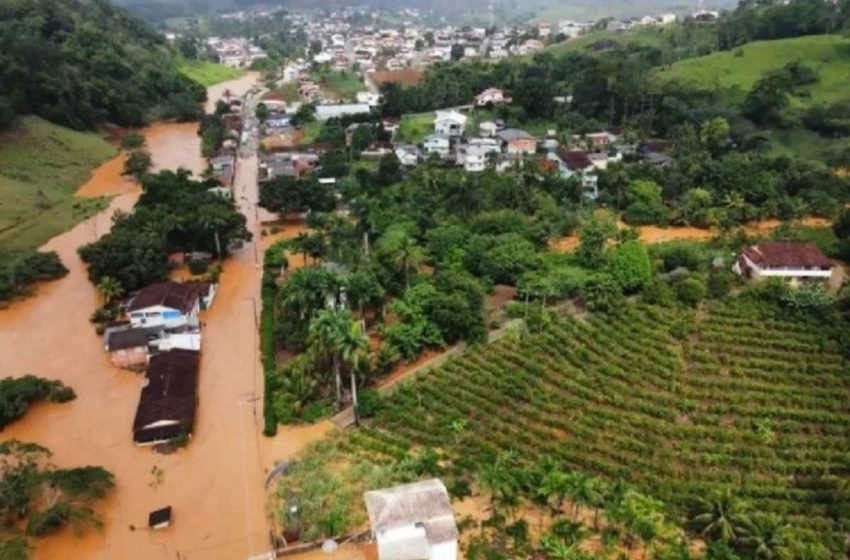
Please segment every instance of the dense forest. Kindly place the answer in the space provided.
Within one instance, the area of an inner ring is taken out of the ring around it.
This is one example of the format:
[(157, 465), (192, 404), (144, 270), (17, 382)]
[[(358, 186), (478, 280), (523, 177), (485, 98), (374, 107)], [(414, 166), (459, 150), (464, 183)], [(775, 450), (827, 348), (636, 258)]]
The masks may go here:
[(205, 98), (204, 88), (178, 73), (173, 61), (173, 55), (162, 37), (123, 10), (115, 7), (105, 0), (8, 0), (0, 4), (0, 126), (9, 124), (16, 115), (34, 113), (60, 124), (80, 129), (89, 128), (107, 121), (126, 126), (136, 126), (154, 118), (193, 118), (198, 116), (198, 103)]

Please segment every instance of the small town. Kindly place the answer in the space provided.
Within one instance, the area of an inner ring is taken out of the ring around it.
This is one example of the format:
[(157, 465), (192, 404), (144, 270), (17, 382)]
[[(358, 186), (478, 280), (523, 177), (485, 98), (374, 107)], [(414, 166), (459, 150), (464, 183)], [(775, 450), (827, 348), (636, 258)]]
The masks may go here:
[(0, 559), (493, 560), (840, 560), (850, 555), (850, 281), (850, 93), (850, 0), (727, 0), (603, 2), (532, 0), (406, 0), (397, 5), (206, 0), (175, 4), (156, 0), (45, 0), (0, 8), (0, 39), (8, 49), (0, 74), (0, 342)]

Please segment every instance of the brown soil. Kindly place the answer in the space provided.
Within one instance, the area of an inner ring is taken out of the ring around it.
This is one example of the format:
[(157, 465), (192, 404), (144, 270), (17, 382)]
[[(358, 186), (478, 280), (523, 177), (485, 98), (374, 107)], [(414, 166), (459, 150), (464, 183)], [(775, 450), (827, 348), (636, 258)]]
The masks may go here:
[[(641, 240), (647, 243), (660, 243), (672, 241), (696, 241), (709, 240), (721, 234), (721, 230), (714, 228), (699, 228), (684, 226), (669, 227), (649, 226), (641, 226), (637, 228)], [(781, 220), (771, 219), (766, 221), (748, 223), (743, 229), (748, 235), (766, 234), (782, 224)], [(552, 240), (550, 247), (558, 251), (569, 252), (574, 250), (580, 245), (576, 234)], [(823, 227), (832, 224), (829, 220), (814, 217), (801, 220), (803, 225), (815, 227)], [(623, 230), (629, 226), (619, 221), (618, 227)]]
[(368, 75), (375, 85), (379, 87), (386, 83), (396, 83), (405, 86), (412, 86), (417, 84), (421, 79), (424, 73), (422, 71), (414, 69), (405, 69), (394, 71), (382, 71), (372, 72)]

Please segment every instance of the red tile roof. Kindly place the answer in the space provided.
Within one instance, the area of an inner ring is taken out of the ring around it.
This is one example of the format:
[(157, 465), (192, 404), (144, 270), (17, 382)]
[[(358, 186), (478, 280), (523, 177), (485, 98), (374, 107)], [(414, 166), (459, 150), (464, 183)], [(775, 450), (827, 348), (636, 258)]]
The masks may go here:
[(573, 171), (585, 169), (593, 165), (586, 152), (579, 150), (559, 150), (558, 155), (567, 168)]
[(148, 286), (140, 290), (130, 303), (128, 311), (134, 311), (160, 305), (167, 308), (176, 309), (186, 313), (190, 312), (194, 307), (200, 296), (201, 290), (198, 283), (187, 283), (163, 282)]
[(827, 268), (832, 266), (832, 262), (821, 252), (815, 243), (789, 242), (767, 242), (746, 247), (742, 250), (743, 254), (759, 267), (773, 268), (780, 267), (805, 268)]
[[(192, 432), (197, 402), (197, 384), (200, 356), (198, 352), (179, 349), (168, 350), (152, 357), (146, 370), (146, 381), (141, 394), (133, 425), (134, 440), (140, 443), (175, 437)], [(175, 424), (149, 428), (153, 423), (169, 420)]]

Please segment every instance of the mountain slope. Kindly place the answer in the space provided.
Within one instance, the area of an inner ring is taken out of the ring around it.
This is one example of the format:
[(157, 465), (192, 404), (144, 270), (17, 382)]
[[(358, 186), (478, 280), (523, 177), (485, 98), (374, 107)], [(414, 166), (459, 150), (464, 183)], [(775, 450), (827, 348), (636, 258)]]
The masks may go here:
[(105, 0), (4, 0), (0, 5), (0, 124), (16, 115), (34, 113), (55, 122), (77, 128), (90, 128), (105, 121), (126, 125), (138, 125), (150, 118), (161, 116), (181, 117), (193, 112), (204, 95), (203, 88), (178, 72), (171, 52), (162, 38), (122, 9), (112, 6)]
[(718, 87), (727, 92), (731, 100), (741, 102), (755, 83), (767, 72), (780, 69), (790, 62), (799, 61), (817, 71), (819, 81), (807, 88), (808, 96), (798, 98), (797, 103), (802, 106), (835, 101), (850, 97), (846, 85), (850, 70), (850, 39), (837, 35), (813, 35), (786, 39), (753, 42), (731, 51), (723, 51), (678, 62), (658, 75), (662, 80), (681, 79), (704, 88)]

